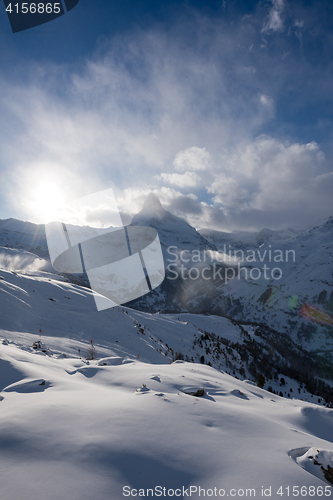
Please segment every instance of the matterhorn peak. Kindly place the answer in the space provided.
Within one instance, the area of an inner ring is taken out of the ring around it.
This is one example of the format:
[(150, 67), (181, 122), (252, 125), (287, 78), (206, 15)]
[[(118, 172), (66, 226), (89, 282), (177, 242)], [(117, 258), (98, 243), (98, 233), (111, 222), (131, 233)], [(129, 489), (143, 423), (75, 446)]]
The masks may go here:
[(158, 234), (162, 247), (167, 248), (171, 246), (192, 251), (194, 249), (204, 250), (210, 248), (216, 251), (215, 245), (210, 243), (182, 218), (172, 214), (164, 209), (161, 204), (158, 197), (154, 193), (150, 193), (147, 197), (140, 212), (133, 217), (131, 226), (149, 226), (155, 228)]
[(165, 214), (165, 210), (163, 208), (159, 199), (155, 194), (151, 192), (146, 198), (141, 211), (140, 214), (152, 217), (155, 218), (161, 218)]

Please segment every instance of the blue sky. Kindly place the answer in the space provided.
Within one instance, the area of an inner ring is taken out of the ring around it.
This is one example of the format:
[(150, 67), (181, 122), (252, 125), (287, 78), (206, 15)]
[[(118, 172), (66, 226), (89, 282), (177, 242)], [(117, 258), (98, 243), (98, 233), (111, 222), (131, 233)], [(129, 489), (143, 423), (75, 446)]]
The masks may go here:
[[(234, 1), (189, 2), (171, 1), (133, 1), (117, 2), (80, 0), (78, 6), (62, 17), (39, 27), (13, 34), (4, 9), (0, 10), (0, 190), (0, 218), (14, 217), (43, 223), (60, 215), (59, 208), (72, 199), (107, 188), (113, 188), (120, 208), (129, 214), (138, 211), (150, 190), (157, 194), (165, 207), (198, 227), (209, 227), (222, 230), (276, 228), (313, 223), (333, 214), (332, 118), (333, 68), (333, 4), (329, 1), (274, 0), (258, 2)], [(107, 224), (107, 211), (101, 206), (100, 221)]]

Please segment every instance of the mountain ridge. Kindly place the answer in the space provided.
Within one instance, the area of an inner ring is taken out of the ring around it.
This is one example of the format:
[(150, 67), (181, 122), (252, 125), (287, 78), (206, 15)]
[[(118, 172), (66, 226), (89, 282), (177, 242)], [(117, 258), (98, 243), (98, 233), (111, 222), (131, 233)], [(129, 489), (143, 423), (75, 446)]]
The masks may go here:
[[(243, 252), (244, 257), (233, 262), (219, 261), (224, 255), (215, 253), (219, 245), (210, 242), (184, 220), (166, 211), (156, 196), (150, 195), (141, 210), (133, 219), (132, 225), (149, 225), (157, 230), (162, 246), (166, 270), (166, 278), (160, 287), (128, 305), (138, 310), (169, 313), (183, 312), (213, 314), (230, 317), (240, 322), (252, 322), (288, 334), (294, 342), (298, 342), (307, 350), (313, 352), (323, 359), (333, 359), (333, 267), (332, 263), (333, 233), (333, 217), (328, 217), (318, 225), (290, 237), (262, 243), (259, 250), (258, 244), (241, 243), (230, 248)], [(0, 221), (0, 245), (27, 250), (43, 258), (47, 257), (47, 247), (43, 226), (9, 219)], [(211, 252), (212, 258), (209, 262), (202, 260), (207, 250)], [(202, 278), (201, 272), (205, 265), (209, 269), (205, 276), (210, 279)], [(269, 270), (267, 279), (263, 272), (265, 265)], [(173, 255), (168, 254), (169, 247), (175, 247)], [(191, 279), (190, 270), (195, 278), (199, 272), (200, 279)], [(247, 258), (256, 251), (254, 261)], [(278, 279), (271, 272), (276, 269)], [(255, 279), (256, 274), (261, 274), (260, 278)], [(288, 251), (290, 260), (286, 261)], [(178, 274), (181, 269), (184, 275)], [(269, 229), (268, 237), (272, 236)]]

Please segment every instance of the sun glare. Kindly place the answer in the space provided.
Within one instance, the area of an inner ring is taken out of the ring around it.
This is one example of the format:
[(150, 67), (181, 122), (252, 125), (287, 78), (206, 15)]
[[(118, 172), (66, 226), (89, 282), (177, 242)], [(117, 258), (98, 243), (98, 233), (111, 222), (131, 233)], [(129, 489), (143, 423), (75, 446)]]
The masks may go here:
[(60, 215), (64, 199), (63, 193), (59, 187), (48, 181), (41, 182), (32, 190), (29, 203), (29, 209), (33, 218), (39, 222), (46, 223), (59, 219), (59, 213)]

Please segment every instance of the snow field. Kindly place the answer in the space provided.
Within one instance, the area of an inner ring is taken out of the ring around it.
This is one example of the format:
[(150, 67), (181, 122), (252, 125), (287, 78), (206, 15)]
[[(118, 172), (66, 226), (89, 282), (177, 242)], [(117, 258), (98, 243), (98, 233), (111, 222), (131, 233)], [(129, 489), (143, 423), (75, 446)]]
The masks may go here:
[[(88, 361), (70, 357), (62, 358), (26, 351), (13, 344), (0, 344), (1, 380), (5, 371), (7, 386), (2, 388), (0, 410), (1, 499), (6, 500), (17, 498), (34, 499), (57, 498), (74, 499), (109, 498), (122, 499), (124, 486), (145, 490), (159, 485), (171, 489), (199, 485), (203, 488), (245, 489), (255, 488), (259, 499), (261, 487), (272, 487), (272, 498), (281, 498), (276, 492), (281, 485), (325, 486), (329, 484), (323, 476), (319, 479), (320, 467), (315, 473), (287, 454), (299, 448), (326, 450), (326, 465), (332, 456), (333, 411), (306, 403), (286, 400), (206, 366), (178, 361), (168, 365), (145, 363), (117, 357)], [(185, 393), (204, 388), (204, 397), (195, 397)]]

